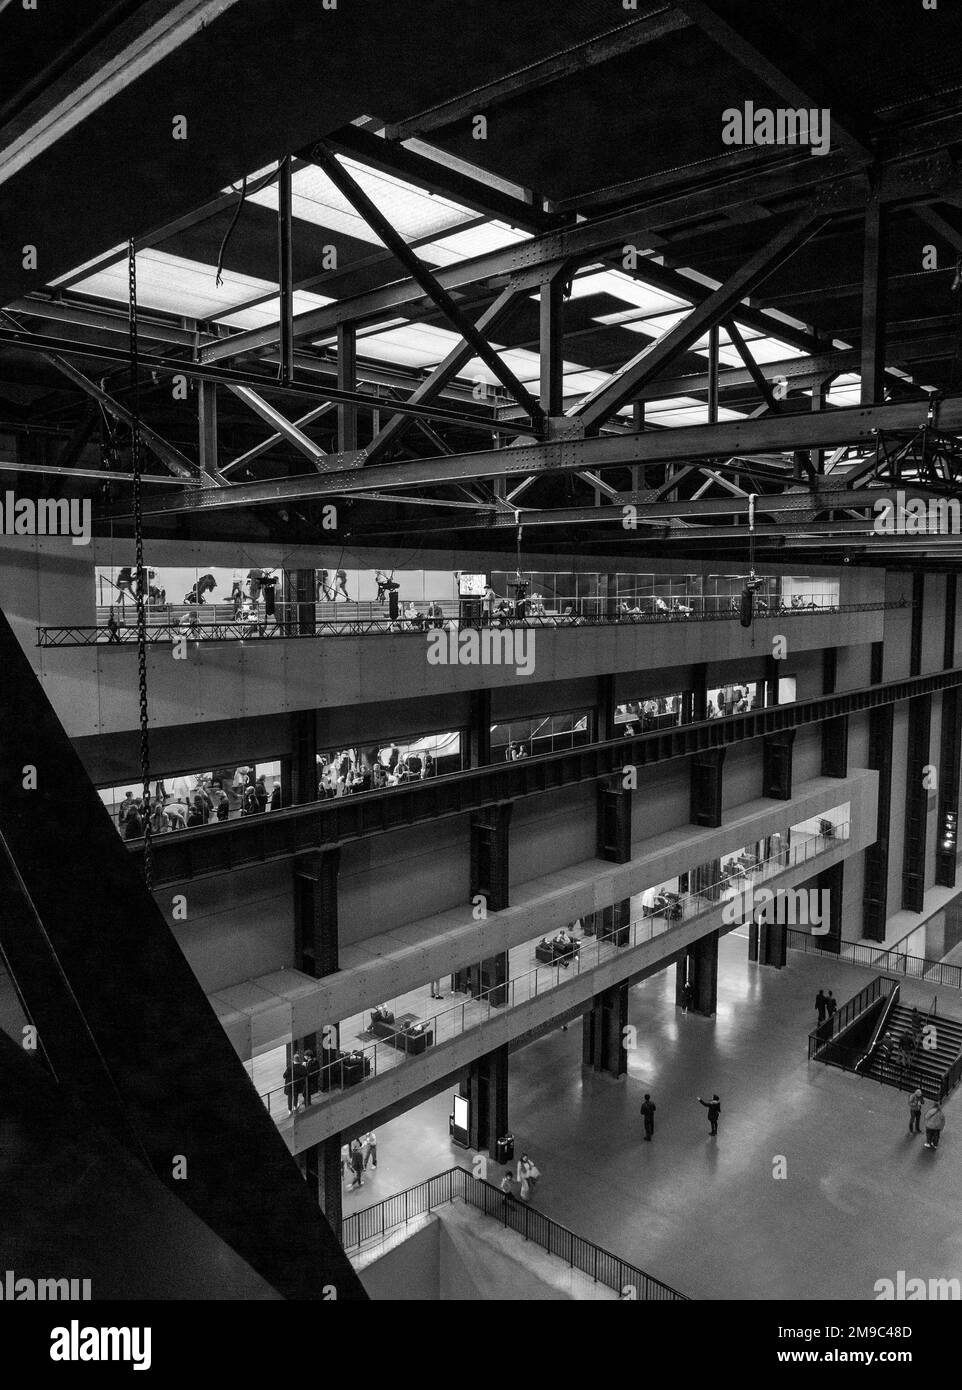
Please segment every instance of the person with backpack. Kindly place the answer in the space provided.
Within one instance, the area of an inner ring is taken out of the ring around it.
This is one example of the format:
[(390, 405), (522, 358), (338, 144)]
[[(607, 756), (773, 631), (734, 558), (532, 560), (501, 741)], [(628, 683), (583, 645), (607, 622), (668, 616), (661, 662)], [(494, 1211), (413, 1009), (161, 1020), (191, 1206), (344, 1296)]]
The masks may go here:
[(706, 1101), (698, 1096), (699, 1103), (708, 1109), (708, 1118), (710, 1125), (710, 1132), (711, 1136), (717, 1136), (718, 1128), (718, 1123), (721, 1106), (717, 1093), (715, 1093), (710, 1101)]
[(646, 1093), (640, 1111), (644, 1121), (644, 1140), (649, 1141), (652, 1139), (654, 1130), (654, 1115), (656, 1108), (655, 1104), (652, 1102), (650, 1094)]

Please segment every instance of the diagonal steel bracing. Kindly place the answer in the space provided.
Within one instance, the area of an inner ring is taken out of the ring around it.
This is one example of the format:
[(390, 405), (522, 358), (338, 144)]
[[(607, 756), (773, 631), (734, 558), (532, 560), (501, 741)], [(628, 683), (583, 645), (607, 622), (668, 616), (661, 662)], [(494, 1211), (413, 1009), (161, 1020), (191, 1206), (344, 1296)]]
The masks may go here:
[(646, 347), (568, 413), (573, 418), (582, 421), (587, 432), (596, 430), (626, 402), (715, 325), (729, 316), (743, 298), (750, 294), (775, 268), (815, 235), (829, 221), (826, 214), (809, 209), (790, 221), (762, 248), (723, 284), (709, 295), (680, 322)]
[[(437, 398), (445, 387), (460, 373), (475, 354), (473, 347), (463, 336), (461, 342), (457, 344), (410, 396), (410, 402), (424, 405)], [(517, 290), (509, 288), (504, 290), (481, 316), (475, 326), (478, 332), (484, 334), (494, 332), (522, 296)], [(396, 413), (379, 431), (365, 451), (365, 462), (371, 464), (379, 459), (390, 445), (396, 443), (405, 429), (407, 421), (405, 416)]]
[(540, 406), (434, 275), (393, 228), (332, 152), (321, 143), (312, 148), (309, 157), (321, 167), (334, 185), (351, 204), (417, 283), (518, 403), (530, 416), (535, 427), (539, 429), (544, 416)]

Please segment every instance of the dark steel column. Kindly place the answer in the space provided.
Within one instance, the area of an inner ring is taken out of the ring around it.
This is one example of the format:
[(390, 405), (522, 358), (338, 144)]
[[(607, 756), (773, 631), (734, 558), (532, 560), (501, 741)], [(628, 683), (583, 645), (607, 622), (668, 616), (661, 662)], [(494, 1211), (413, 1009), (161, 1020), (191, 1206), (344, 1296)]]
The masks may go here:
[(688, 1011), (705, 1016), (714, 1016), (717, 1006), (718, 931), (714, 931), (690, 946), (678, 961), (676, 969), (676, 1005), (683, 1008), (688, 1004)]
[(323, 978), (339, 969), (338, 930), (338, 879), (340, 860), (340, 846), (328, 846), (298, 856), (295, 860), (295, 954), (296, 968), (314, 978)]
[(470, 703), (470, 722), (468, 732), (468, 747), (469, 767), (474, 768), (490, 765), (491, 760), (491, 689), (483, 689), (471, 692)]
[(619, 1079), (627, 1073), (626, 1029), (628, 1024), (628, 984), (627, 980), (605, 990), (594, 997), (588, 1010), (582, 1017), (582, 1064), (597, 1073), (605, 1073)]
[(300, 710), (291, 714), (291, 724), (293, 756), (291, 761), (292, 771), (292, 782), (287, 800), (288, 804), (301, 804), (315, 801), (318, 795), (317, 744), (316, 711), (312, 710)]
[(718, 420), (719, 394), (719, 364), (720, 332), (719, 327), (716, 323), (711, 328), (708, 335), (709, 351), (708, 373), (709, 377), (708, 403), (708, 424), (716, 424)]
[(924, 614), (925, 574), (920, 572), (913, 575), (911, 630), (910, 645), (910, 676), (921, 675)]
[(942, 693), (939, 780), (939, 801), (937, 825), (936, 884), (949, 887), (956, 886), (960, 773), (960, 758), (962, 754), (962, 688), (953, 688)]
[(690, 759), (690, 820), (692, 824), (717, 828), (722, 824), (722, 776), (725, 748), (696, 753)]
[(558, 417), (563, 414), (563, 355), (564, 279), (556, 274), (540, 285), (539, 325), (540, 367), (540, 405), (546, 415)]
[(217, 473), (218, 465), (217, 386), (214, 381), (199, 380), (197, 384), (199, 439), (199, 456), (201, 471), (206, 474), (212, 476)]
[(929, 764), (932, 699), (931, 694), (910, 699), (909, 711), (902, 877), (901, 908), (921, 913), (924, 905), (924, 876), (929, 798), (934, 793), (926, 787), (924, 769)]
[(471, 1062), (463, 1089), (470, 1101), (469, 1140), (470, 1147), (477, 1150), (487, 1149), (493, 1153), (496, 1140), (508, 1132), (508, 1081), (509, 1077), (508, 1046), (505, 1045)]
[(615, 711), (614, 678), (610, 673), (596, 677), (596, 730), (595, 737), (599, 740), (607, 740), (616, 737), (616, 730), (614, 721)]
[(892, 751), (894, 720), (894, 706), (888, 705), (872, 710), (869, 717), (869, 767), (879, 772), (877, 835), (875, 842), (866, 850), (862, 935), (870, 940), (884, 941), (887, 912), (887, 891), (891, 798)]
[(293, 380), (294, 362), (293, 293), (292, 167), (292, 158), (288, 155), (281, 161), (278, 182), (278, 279), (279, 285), (280, 359), (282, 380), (289, 381)]
[[(821, 893), (827, 893), (828, 909), (828, 934), (818, 937), (820, 950), (838, 955), (840, 951), (842, 932), (842, 904), (844, 881), (844, 861), (821, 872), (815, 880), (815, 888), (821, 902)], [(883, 930), (881, 936), (870, 939), (884, 940), (884, 899), (883, 902)]]
[(341, 1239), (343, 1178), (341, 1160), (342, 1135), (337, 1134), (303, 1151), (301, 1156), (305, 1178), (312, 1196), (323, 1212), (336, 1236)]
[(599, 858), (617, 863), (626, 863), (632, 858), (632, 792), (623, 786), (621, 775), (602, 779), (597, 784), (597, 854)]
[(488, 911), (501, 911), (509, 906), (509, 830), (512, 807), (512, 802), (502, 802), (485, 808), (472, 814), (470, 826), (471, 844), (470, 867), (470, 896), (472, 900), (479, 895), (484, 896)]
[(788, 730), (763, 739), (763, 777), (762, 796), (780, 800), (790, 800), (792, 795), (793, 749), (796, 730)]
[(700, 722), (707, 719), (707, 664), (699, 663), (692, 668), (691, 715), (692, 722)]
[(885, 211), (877, 196), (873, 196), (867, 204), (864, 229), (863, 284), (861, 332), (861, 404), (869, 404), (884, 401), (885, 345), (885, 286), (886, 282)]
[[(353, 324), (343, 323), (337, 325), (337, 353), (338, 389), (355, 391), (357, 383), (356, 354), (356, 330)], [(338, 405), (338, 448), (340, 452), (354, 451), (357, 447), (357, 405), (343, 403)]]

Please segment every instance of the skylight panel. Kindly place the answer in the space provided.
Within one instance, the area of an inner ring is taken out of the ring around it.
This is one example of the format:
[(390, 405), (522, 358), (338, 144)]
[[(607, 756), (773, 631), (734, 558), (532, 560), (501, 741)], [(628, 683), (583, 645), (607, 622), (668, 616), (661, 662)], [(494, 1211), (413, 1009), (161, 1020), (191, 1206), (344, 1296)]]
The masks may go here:
[(495, 251), (529, 238), (528, 234), (499, 221), (491, 221), (481, 225), (454, 232), (418, 248), (417, 253), (424, 260), (437, 266), (446, 266)]
[[(137, 253), (137, 282), (138, 302), (142, 307), (183, 316), (206, 319), (221, 315), (232, 307), (261, 296), (278, 292), (277, 284), (225, 269), (221, 272), (222, 285), (216, 285), (216, 266), (189, 260), (153, 249)], [(76, 292), (126, 303), (129, 295), (127, 264), (125, 259), (79, 282), (73, 287)]]
[(572, 283), (571, 298), (575, 299), (604, 294), (619, 300), (646, 314), (655, 314), (676, 308), (690, 307), (684, 299), (657, 289), (637, 279), (613, 270), (600, 270), (579, 276)]
[[(245, 309), (227, 312), (219, 316), (219, 321), (229, 326), (241, 329), (254, 329), (278, 323), (280, 319), (280, 303), (279, 296)], [(295, 315), (330, 304), (334, 301), (327, 297), (302, 291), (295, 291), (293, 295), (293, 310)]]
[(367, 359), (392, 363), (412, 368), (432, 367), (442, 360), (460, 340), (459, 336), (451, 331), (427, 325), (414, 324), (390, 329), (368, 335), (358, 341), (357, 348), (358, 356)]
[[(343, 165), (396, 231), (407, 241), (439, 235), (475, 218), (474, 212), (446, 198), (430, 193), (396, 177), (372, 170), (354, 160), (340, 159)], [(292, 177), (292, 216), (300, 220), (380, 246), (381, 241), (320, 168), (310, 165), (295, 171)], [(249, 201), (277, 210), (279, 193), (275, 183), (249, 196)]]

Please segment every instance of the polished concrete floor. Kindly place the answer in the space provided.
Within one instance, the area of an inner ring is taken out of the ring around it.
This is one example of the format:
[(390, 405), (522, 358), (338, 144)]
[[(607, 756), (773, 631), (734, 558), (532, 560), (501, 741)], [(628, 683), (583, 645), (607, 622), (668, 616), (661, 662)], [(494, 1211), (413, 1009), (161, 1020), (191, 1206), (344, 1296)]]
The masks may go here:
[[(718, 1012), (713, 1020), (678, 1013), (671, 970), (630, 991), (630, 1017), (639, 1038), (621, 1082), (582, 1071), (580, 1024), (557, 1031), (511, 1057), (510, 1120), (517, 1151), (527, 1148), (543, 1172), (535, 1201), (548, 1215), (698, 1299), (873, 1299), (875, 1281), (887, 1277), (962, 1278), (962, 1104), (955, 1096), (946, 1103), (947, 1125), (938, 1153), (927, 1152), (907, 1132), (907, 1102), (900, 1093), (807, 1060), (806, 1037), (815, 1020), (813, 1002), (818, 987), (831, 988), (843, 1002), (871, 979), (873, 972), (791, 952), (787, 969), (777, 971), (748, 964), (746, 938), (732, 934), (720, 946)], [(469, 1167), (472, 1155), (451, 1145), (448, 1135), (449, 1095), (441, 1095), (379, 1129), (379, 1170), (367, 1172), (363, 1189), (344, 1194), (344, 1212), (367, 1206), (456, 1163)], [(718, 1139), (710, 1139), (706, 1113), (696, 1099), (718, 1091), (723, 1106)], [(646, 1144), (638, 1108), (646, 1089), (657, 1103), (655, 1141)], [(902, 999), (928, 1009), (936, 990), (909, 980), (902, 985)], [(962, 1019), (962, 994), (938, 990), (939, 1010)]]

